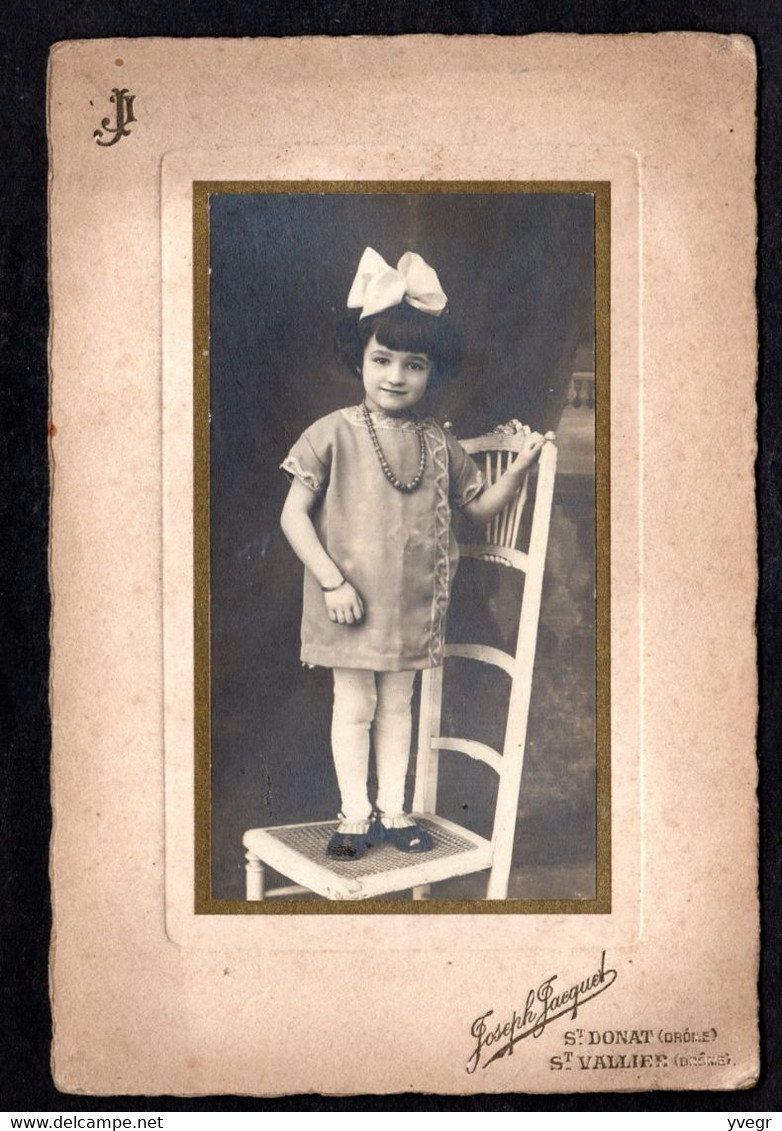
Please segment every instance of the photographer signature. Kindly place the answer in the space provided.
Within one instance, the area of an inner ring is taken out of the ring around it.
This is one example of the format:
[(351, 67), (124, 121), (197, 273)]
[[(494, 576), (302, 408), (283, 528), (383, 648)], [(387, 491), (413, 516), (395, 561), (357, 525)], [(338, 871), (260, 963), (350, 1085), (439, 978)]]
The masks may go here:
[[(548, 1024), (567, 1013), (574, 1020), (582, 1006), (610, 988), (617, 978), (617, 971), (605, 966), (606, 952), (603, 950), (598, 971), (557, 994), (554, 985), (559, 975), (553, 974), (535, 988), (528, 991), (524, 1007), (520, 1013), (514, 1010), (510, 1019), (504, 1022), (493, 1022), (494, 1010), (489, 1010), (475, 1019), (470, 1030), (476, 1043), (465, 1070), (472, 1075), (480, 1065), (485, 1068), (494, 1061), (508, 1054), (512, 1055), (516, 1044), (528, 1036), (540, 1037)], [(488, 1050), (498, 1045), (491, 1054), (487, 1056)]]

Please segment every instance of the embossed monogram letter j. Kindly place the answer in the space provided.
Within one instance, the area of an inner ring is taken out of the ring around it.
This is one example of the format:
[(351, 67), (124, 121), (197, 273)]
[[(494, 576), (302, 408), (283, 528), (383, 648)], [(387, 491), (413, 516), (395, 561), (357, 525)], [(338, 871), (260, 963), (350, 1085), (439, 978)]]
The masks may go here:
[[(115, 104), (116, 114), (116, 125), (112, 127), (109, 117), (104, 118), (101, 123), (102, 129), (96, 129), (93, 134), (98, 145), (105, 147), (113, 145), (124, 136), (128, 136), (130, 132), (127, 126), (136, 121), (133, 112), (134, 96), (125, 89), (114, 88), (109, 101)], [(109, 141), (101, 141), (105, 131), (113, 135)]]

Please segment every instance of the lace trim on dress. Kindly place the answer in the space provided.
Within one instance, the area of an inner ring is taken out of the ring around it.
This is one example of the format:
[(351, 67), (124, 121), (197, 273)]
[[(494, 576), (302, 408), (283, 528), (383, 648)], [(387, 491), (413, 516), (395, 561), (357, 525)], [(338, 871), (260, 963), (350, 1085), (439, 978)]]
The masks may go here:
[(293, 456), (288, 456), (280, 466), (283, 471), (299, 480), (308, 488), (315, 493), (319, 493), (322, 487), (322, 482), (312, 473), (303, 468), (297, 457)]
[(461, 497), (454, 501), (456, 506), (463, 507), (481, 494), (484, 490), (486, 486), (486, 481), (484, 473), (479, 470), (479, 481), (469, 486), (463, 493)]
[(432, 667), (441, 666), (443, 659), (445, 620), (448, 604), (450, 577), (449, 551), (450, 547), (450, 523), (448, 450), (443, 433), (434, 422), (426, 422), (425, 433), (435, 477), (436, 499), (434, 522), (434, 561), (429, 650), (429, 660)]
[[(371, 411), (372, 422), (376, 429), (384, 429), (410, 431), (416, 431), (416, 420), (408, 416), (395, 416), (381, 412)], [(345, 407), (341, 410), (346, 419), (353, 425), (366, 429), (366, 423), (364, 419), (362, 405)], [(429, 421), (422, 421), (423, 425)]]

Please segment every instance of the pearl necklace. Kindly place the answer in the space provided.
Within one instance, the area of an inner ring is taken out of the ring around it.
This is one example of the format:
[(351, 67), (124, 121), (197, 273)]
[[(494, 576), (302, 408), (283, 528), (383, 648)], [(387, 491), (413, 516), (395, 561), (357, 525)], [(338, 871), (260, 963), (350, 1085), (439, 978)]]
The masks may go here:
[(420, 484), (423, 476), (425, 464), (425, 446), (422, 426), (419, 420), (414, 421), (415, 430), (418, 438), (419, 448), (419, 464), (417, 473), (413, 480), (407, 483), (400, 481), (391, 470), (381, 446), (369, 411), (364, 401), (362, 407), (363, 414), (372, 443), (385, 476), (391, 485), (397, 490), (404, 493), (410, 493), (416, 490)]

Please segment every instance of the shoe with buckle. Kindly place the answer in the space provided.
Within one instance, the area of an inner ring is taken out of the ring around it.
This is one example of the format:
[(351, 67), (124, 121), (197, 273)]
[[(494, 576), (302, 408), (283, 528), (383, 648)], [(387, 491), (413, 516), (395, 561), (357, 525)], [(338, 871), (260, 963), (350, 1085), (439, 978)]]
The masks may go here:
[(390, 845), (405, 853), (422, 853), (431, 850), (434, 846), (434, 842), (429, 834), (417, 823), (409, 826), (399, 828), (384, 826), (381, 813), (375, 813), (372, 817), (367, 835), (367, 843), (371, 846)]

